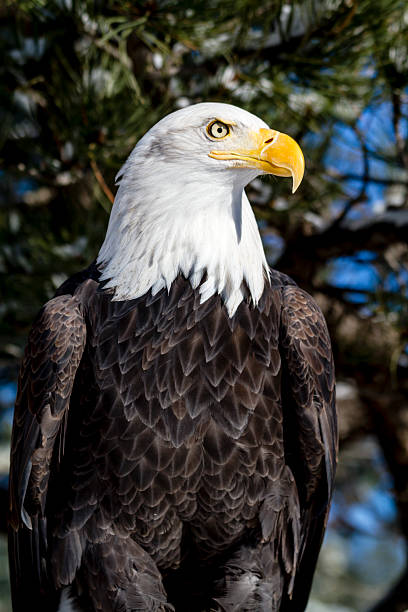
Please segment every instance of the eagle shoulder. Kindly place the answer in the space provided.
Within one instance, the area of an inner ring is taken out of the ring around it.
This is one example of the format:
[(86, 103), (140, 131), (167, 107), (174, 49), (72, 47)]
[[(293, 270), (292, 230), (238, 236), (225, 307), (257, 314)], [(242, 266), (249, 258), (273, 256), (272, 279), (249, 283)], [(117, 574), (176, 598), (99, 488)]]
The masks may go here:
[(51, 473), (60, 462), (64, 451), (64, 440), (70, 399), (77, 369), (83, 353), (86, 337), (86, 327), (80, 302), (75, 296), (61, 295), (49, 301), (41, 310), (31, 330), (20, 371), (11, 445), (9, 537), (10, 557), (10, 572), (13, 600), (17, 610), (21, 599), (28, 602), (31, 593), (35, 597), (46, 580), (46, 553), (47, 545), (45, 509), (49, 482)]
[(329, 334), (323, 314), (313, 298), (297, 286), (286, 286), (282, 288), (281, 345), (283, 369), (282, 384), (282, 401), (284, 408), (284, 431), (286, 460), (294, 475), (298, 489), (301, 513), (300, 555), (292, 599), (288, 598), (282, 602), (281, 610), (287, 612), (305, 609), (318, 556), (326, 526), (332, 493), (338, 452), (338, 434), (335, 401), (335, 387), (334, 366)]

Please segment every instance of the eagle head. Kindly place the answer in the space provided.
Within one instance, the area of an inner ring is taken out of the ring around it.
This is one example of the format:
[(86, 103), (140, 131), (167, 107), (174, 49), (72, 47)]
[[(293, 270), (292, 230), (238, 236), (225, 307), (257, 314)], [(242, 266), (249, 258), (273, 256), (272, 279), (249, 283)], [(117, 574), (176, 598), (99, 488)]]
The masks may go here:
[(257, 304), (270, 275), (256, 221), (244, 190), (245, 186), (259, 174), (269, 174), (292, 178), (294, 192), (300, 184), (304, 171), (304, 159), (300, 147), (291, 137), (270, 128), (261, 119), (242, 109), (227, 104), (201, 103), (181, 109), (163, 118), (146, 133), (137, 144), (117, 176), (119, 187), (113, 207), (106, 237), (97, 261), (106, 288), (112, 291), (114, 300), (125, 300), (140, 297), (150, 290), (153, 295), (165, 287), (169, 291), (178, 274), (188, 278), (193, 288), (199, 290), (201, 302), (216, 294), (220, 294), (231, 317), (245, 297)]
[[(242, 109), (228, 104), (214, 103), (199, 103), (176, 111), (165, 117), (149, 130), (139, 142), (135, 151), (156, 160), (159, 170), (164, 164), (168, 167), (175, 166), (181, 171), (197, 178), (207, 175), (214, 181), (219, 172), (228, 169), (238, 170), (234, 175), (236, 181), (245, 185), (259, 174), (270, 174), (283, 177), (292, 177), (293, 185), (292, 192), (296, 191), (303, 177), (305, 164), (302, 152), (298, 144), (290, 136), (270, 128), (258, 117)], [(226, 181), (225, 172), (221, 180)]]

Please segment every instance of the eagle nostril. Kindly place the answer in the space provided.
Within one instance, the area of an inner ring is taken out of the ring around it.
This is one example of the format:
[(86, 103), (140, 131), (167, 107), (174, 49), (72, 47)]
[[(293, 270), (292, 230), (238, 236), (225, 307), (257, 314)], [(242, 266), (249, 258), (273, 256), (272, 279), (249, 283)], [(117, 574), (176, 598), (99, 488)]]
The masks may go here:
[(274, 139), (273, 137), (269, 139), (264, 142), (264, 144), (268, 144), (272, 142)]

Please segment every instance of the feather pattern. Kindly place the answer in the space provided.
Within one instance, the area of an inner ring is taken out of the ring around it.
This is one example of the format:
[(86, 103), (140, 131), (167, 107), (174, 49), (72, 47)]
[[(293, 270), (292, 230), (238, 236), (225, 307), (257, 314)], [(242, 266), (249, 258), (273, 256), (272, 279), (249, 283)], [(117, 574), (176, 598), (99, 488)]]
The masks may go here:
[[(45, 610), (56, 610), (61, 591), (69, 584), (84, 610), (112, 611), (217, 609), (226, 610), (302, 610), (308, 593), (327, 514), (335, 467), (337, 440), (335, 419), (333, 366), (326, 326), (317, 305), (285, 276), (273, 271), (256, 308), (243, 299), (232, 318), (217, 293), (202, 303), (199, 289), (179, 274), (171, 287), (127, 301), (115, 301), (99, 282), (95, 266), (87, 272), (68, 281), (45, 307), (32, 330), (22, 368), (12, 443), (11, 501), (11, 567), (14, 609), (19, 612), (36, 601)], [(183, 583), (182, 600), (175, 586), (190, 568), (197, 567), (195, 582)], [(30, 571), (38, 577), (27, 587), (24, 577)], [(207, 585), (205, 592), (197, 595), (200, 581)]]

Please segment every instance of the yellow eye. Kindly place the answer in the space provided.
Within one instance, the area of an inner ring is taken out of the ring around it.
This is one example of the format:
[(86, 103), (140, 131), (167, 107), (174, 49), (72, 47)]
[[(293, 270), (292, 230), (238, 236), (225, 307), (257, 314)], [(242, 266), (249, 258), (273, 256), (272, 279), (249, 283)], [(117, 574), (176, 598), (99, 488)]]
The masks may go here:
[(207, 132), (211, 138), (221, 139), (224, 138), (230, 133), (230, 127), (226, 124), (222, 122), (217, 120), (218, 121), (214, 121), (207, 126)]

